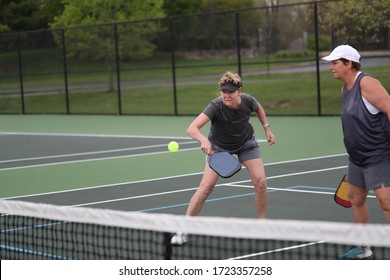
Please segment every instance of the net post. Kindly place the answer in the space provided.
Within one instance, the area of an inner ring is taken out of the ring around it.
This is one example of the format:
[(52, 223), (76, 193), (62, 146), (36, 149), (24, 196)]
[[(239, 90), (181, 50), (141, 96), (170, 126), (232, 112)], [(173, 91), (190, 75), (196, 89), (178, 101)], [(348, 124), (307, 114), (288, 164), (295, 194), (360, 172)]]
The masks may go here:
[(164, 245), (165, 249), (164, 256), (164, 260), (171, 260), (172, 258), (172, 252), (171, 237), (172, 239), (171, 233), (164, 232)]

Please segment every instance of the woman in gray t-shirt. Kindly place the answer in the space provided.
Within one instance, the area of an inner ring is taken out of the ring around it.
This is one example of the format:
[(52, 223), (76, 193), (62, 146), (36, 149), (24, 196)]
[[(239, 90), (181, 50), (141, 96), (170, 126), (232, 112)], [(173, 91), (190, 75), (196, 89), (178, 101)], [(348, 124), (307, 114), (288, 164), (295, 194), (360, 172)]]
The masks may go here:
[[(232, 154), (236, 154), (241, 162), (247, 169), (255, 189), (255, 200), (257, 215), (260, 218), (265, 218), (268, 200), (266, 176), (260, 151), (259, 145), (254, 136), (254, 130), (249, 120), (252, 113), (256, 114), (265, 131), (265, 135), (270, 146), (275, 143), (275, 138), (267, 121), (266, 115), (262, 107), (255, 98), (242, 92), (242, 82), (240, 76), (231, 72), (226, 72), (219, 81), (220, 89), (220, 97), (214, 99), (194, 121), (188, 127), (187, 132), (192, 138), (200, 142), (201, 149), (207, 156), (213, 151), (226, 151)], [(205, 201), (213, 190), (219, 177), (217, 173), (212, 170), (206, 162), (203, 177), (197, 190), (191, 199), (185, 215), (192, 216), (196, 216), (200, 211)], [(173, 244), (180, 245), (186, 243), (186, 235), (178, 233), (172, 239)], [(204, 125), (211, 121), (211, 127), (208, 137), (202, 134), (200, 130)]]

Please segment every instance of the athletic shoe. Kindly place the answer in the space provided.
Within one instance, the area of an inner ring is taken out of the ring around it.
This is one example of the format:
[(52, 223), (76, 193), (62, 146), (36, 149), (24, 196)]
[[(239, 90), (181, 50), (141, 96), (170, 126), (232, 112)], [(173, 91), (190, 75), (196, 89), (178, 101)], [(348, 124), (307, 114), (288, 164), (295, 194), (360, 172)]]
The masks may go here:
[(178, 246), (179, 246), (183, 245), (187, 243), (187, 234), (185, 233), (177, 232), (171, 239), (171, 245)]
[(345, 253), (337, 257), (339, 258), (336, 259), (343, 260), (364, 259), (366, 259), (370, 258), (373, 254), (370, 248), (370, 246), (359, 246), (355, 245), (351, 247), (345, 252)]

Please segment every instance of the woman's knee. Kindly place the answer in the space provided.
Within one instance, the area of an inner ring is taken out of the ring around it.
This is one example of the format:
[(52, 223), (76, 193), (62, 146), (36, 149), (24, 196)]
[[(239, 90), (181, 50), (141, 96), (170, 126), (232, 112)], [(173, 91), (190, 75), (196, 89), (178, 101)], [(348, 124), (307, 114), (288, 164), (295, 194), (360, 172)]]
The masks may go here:
[(367, 190), (353, 185), (349, 184), (347, 190), (347, 194), (351, 204), (357, 207), (361, 207), (361, 206), (365, 205), (368, 192)]
[(267, 182), (265, 177), (257, 177), (252, 179), (252, 182), (254, 186), (256, 191), (258, 192), (262, 192), (267, 191)]
[(215, 186), (215, 184), (208, 182), (201, 182), (199, 188), (198, 187), (198, 192), (201, 192), (204, 196), (208, 197), (213, 191)]
[(377, 194), (377, 199), (381, 208), (385, 211), (390, 211), (390, 195), (384, 196), (385, 195), (378, 196)]

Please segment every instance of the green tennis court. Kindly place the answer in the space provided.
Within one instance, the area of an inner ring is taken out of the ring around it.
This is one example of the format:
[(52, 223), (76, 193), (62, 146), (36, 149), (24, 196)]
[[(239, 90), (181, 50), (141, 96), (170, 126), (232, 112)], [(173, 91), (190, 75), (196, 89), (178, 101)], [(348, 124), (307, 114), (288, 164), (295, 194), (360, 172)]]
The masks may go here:
[[(199, 183), (205, 160), (198, 143), (186, 136), (185, 131), (193, 117), (150, 117), (132, 116), (126, 117), (104, 116), (40, 116), (2, 116), (0, 130), (0, 166), (1, 198), (40, 202), (58, 205), (83, 206), (131, 211), (140, 211), (184, 215), (188, 202)], [(265, 142), (261, 144), (268, 179), (269, 197), (268, 218), (331, 221), (352, 221), (352, 212), (333, 203), (333, 194), (341, 177), (346, 171), (347, 157), (343, 146), (339, 117), (320, 118), (316, 117), (271, 117), (270, 122), (278, 143), (270, 148)], [(217, 187), (200, 213), (204, 216), (255, 217), (254, 194), (248, 173), (244, 169), (230, 179), (219, 179)], [(372, 223), (384, 223), (384, 218), (374, 198), (368, 198)], [(167, 143), (172, 140), (179, 142), (180, 150), (176, 153), (167, 152)], [(262, 142), (264, 131), (254, 122), (257, 138)]]
[[(255, 208), (253, 187), (245, 168), (229, 179), (220, 179), (214, 191), (208, 199), (195, 224), (184, 219), (186, 208), (201, 179), (205, 158), (197, 142), (184, 134), (193, 117), (42, 116), (32, 116), (3, 116), (1, 120), (0, 143), (0, 197), (3, 201), (12, 200), (37, 203), (21, 217), (36, 211), (41, 215), (41, 208), (48, 204), (62, 206), (59, 210), (50, 210), (49, 215), (73, 208), (80, 215), (74, 220), (61, 219), (68, 215), (47, 219), (22, 222), (17, 215), (0, 215), (4, 224), (0, 230), (5, 240), (0, 247), (6, 258), (107, 259), (194, 259), (263, 259), (333, 259), (346, 248), (346, 243), (333, 244), (322, 240), (315, 234), (308, 239), (303, 239), (299, 220), (313, 222), (310, 227), (316, 231), (318, 222), (334, 222), (332, 229), (344, 243), (344, 236), (337, 233), (344, 227), (339, 222), (352, 222), (352, 211), (335, 204), (333, 196), (342, 176), (346, 173), (348, 159), (343, 146), (339, 117), (273, 117), (268, 119), (277, 138), (277, 144), (269, 147), (263, 138), (261, 127), (257, 129), (257, 138), (261, 145), (268, 181), (269, 203), (266, 222), (272, 223), (269, 227), (257, 221)], [(170, 235), (182, 228), (184, 221), (187, 228), (203, 222), (191, 232), (189, 245), (178, 248), (170, 246)], [(372, 193), (368, 197), (371, 224), (384, 224), (385, 220)], [(167, 145), (172, 139), (180, 143), (180, 151), (172, 153), (167, 150)], [(82, 219), (80, 226), (95, 225), (95, 220), (86, 219), (91, 211), (93, 219), (97, 216), (96, 226), (109, 224), (108, 228), (77, 228)], [(282, 233), (282, 244), (279, 240), (274, 244), (265, 237), (258, 239), (258, 232), (273, 237)], [(374, 258), (388, 259), (388, 248), (376, 250)], [(241, 237), (235, 241), (214, 239), (229, 232), (228, 238), (234, 233)], [(283, 223), (292, 221), (296, 224), (285, 233)], [(2, 203), (2, 213), (15, 213), (6, 209), (7, 203)], [(367, 233), (362, 242), (373, 241)], [(143, 214), (132, 222), (133, 214)], [(291, 230), (296, 231), (295, 239), (291, 239)], [(329, 232), (328, 223), (322, 232)], [(219, 252), (231, 248), (232, 252)], [(383, 240), (377, 234), (375, 240)], [(215, 217), (223, 218), (216, 223)], [(273, 232), (274, 224), (279, 229)], [(259, 126), (253, 118), (255, 128)], [(110, 226), (115, 220), (114, 230)], [(246, 237), (251, 233), (254, 239)], [(129, 232), (121, 229), (129, 227)], [(144, 228), (153, 232), (143, 232)], [(196, 236), (199, 229), (202, 233)], [(178, 217), (181, 222), (175, 222)]]

